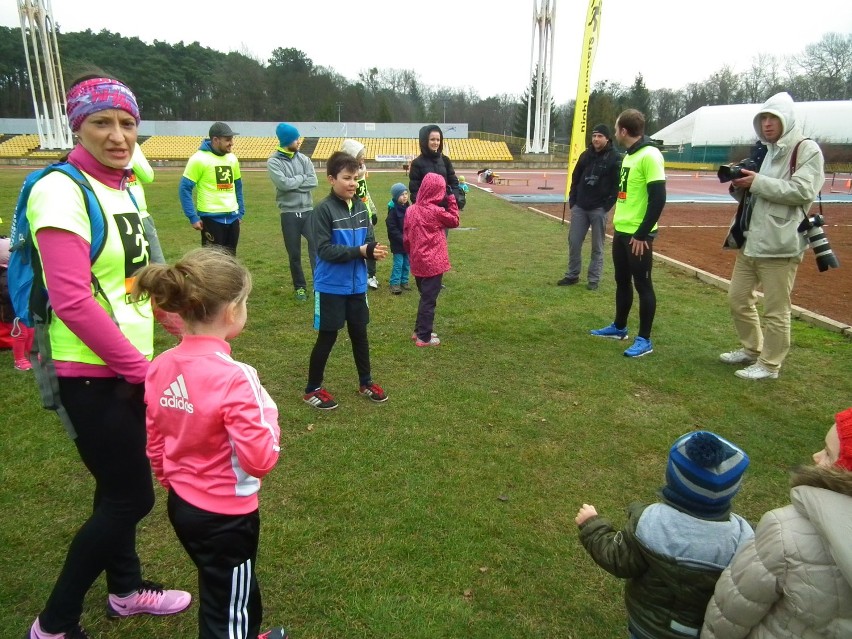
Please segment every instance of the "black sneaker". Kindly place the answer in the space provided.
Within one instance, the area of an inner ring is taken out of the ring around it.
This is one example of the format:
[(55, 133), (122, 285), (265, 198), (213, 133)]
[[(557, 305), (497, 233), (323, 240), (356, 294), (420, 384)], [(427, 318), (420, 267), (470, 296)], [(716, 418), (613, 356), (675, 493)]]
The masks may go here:
[(588, 291), (595, 291), (597, 290), (599, 286), (597, 282), (589, 282), (586, 287)]
[(557, 282), (557, 286), (571, 286), (576, 284), (579, 282), (579, 278), (571, 278), (565, 277)]

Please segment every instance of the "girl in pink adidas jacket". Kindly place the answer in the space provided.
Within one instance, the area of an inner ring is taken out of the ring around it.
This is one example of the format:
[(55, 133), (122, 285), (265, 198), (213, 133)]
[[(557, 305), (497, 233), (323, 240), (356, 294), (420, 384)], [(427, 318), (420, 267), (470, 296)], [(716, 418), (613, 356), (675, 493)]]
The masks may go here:
[(148, 295), (157, 307), (180, 315), (186, 327), (182, 343), (153, 359), (144, 384), (148, 440), (147, 451), (156, 478), (168, 492), (168, 514), (178, 537), (199, 571), (199, 639), (217, 639), (221, 637), (283, 639), (287, 633), (279, 627), (260, 634), (262, 612), (260, 592), (255, 573), (260, 526), (257, 495), (262, 477), (272, 470), (279, 457), (280, 434), (277, 407), (260, 383), (255, 369), (231, 358), (228, 341), (242, 332), (247, 318), (246, 301), (252, 285), (248, 271), (231, 254), (208, 247), (190, 252), (174, 265), (152, 264), (139, 271), (133, 292), (136, 299)]

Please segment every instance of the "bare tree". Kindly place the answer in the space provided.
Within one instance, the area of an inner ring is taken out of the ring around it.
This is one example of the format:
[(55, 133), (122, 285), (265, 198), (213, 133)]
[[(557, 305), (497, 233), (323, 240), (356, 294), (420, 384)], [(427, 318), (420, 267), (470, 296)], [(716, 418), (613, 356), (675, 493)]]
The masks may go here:
[(659, 89), (651, 92), (652, 107), (656, 113), (657, 117), (658, 127), (662, 128), (678, 120), (686, 115), (685, 104), (685, 100), (683, 92), (670, 89)]
[(746, 103), (760, 103), (770, 95), (770, 91), (779, 84), (779, 62), (777, 58), (769, 54), (759, 54), (752, 59), (751, 67), (740, 77), (740, 101)]
[(719, 70), (711, 75), (705, 84), (705, 89), (709, 100), (709, 104), (716, 105), (724, 105), (734, 103), (739, 92), (740, 79), (730, 66), (726, 65)]
[(825, 34), (819, 42), (807, 45), (803, 53), (796, 57), (796, 61), (806, 76), (813, 78), (813, 88), (816, 100), (832, 100), (849, 99), (850, 80), (852, 82), (852, 34), (842, 35), (835, 32)]

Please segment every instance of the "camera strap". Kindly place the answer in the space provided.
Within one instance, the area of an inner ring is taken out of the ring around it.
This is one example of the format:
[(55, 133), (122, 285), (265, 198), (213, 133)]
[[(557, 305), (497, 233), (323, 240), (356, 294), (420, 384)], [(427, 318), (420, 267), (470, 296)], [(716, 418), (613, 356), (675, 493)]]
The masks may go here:
[(791, 155), (790, 170), (790, 176), (791, 178), (797, 167), (797, 161), (798, 151), (800, 146), (805, 140), (809, 140), (811, 138), (804, 138), (795, 144), (793, 151)]
[[(791, 178), (797, 167), (797, 161), (799, 146), (805, 141), (811, 138), (804, 138), (798, 141), (793, 150), (791, 155), (790, 170), (790, 176)], [(821, 195), (821, 188), (817, 195), (818, 206), (820, 215), (824, 214), (823, 213)], [(802, 208), (803, 217), (807, 220), (807, 212)], [(800, 232), (804, 232), (804, 230), (800, 227)], [(808, 225), (804, 224), (802, 225), (806, 226)]]

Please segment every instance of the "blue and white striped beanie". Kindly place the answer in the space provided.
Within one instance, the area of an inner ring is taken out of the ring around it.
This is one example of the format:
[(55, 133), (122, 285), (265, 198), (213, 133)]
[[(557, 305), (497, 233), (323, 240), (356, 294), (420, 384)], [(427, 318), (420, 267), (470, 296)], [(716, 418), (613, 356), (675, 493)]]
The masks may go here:
[(709, 431), (696, 431), (681, 436), (671, 447), (666, 472), (666, 484), (662, 490), (663, 499), (674, 507), (698, 518), (712, 520), (725, 520), (730, 516), (731, 501), (739, 490), (744, 472), (749, 464), (749, 457), (740, 447)]

